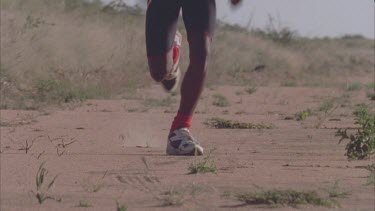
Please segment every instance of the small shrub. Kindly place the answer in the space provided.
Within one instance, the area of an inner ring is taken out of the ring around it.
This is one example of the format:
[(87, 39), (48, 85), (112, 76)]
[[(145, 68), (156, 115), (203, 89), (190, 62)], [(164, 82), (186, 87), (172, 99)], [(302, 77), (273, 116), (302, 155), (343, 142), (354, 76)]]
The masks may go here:
[(85, 201), (80, 200), (78, 205), (76, 206), (79, 207), (92, 207), (92, 205)]
[(116, 211), (127, 211), (127, 206), (123, 204), (120, 204), (117, 200), (116, 203)]
[(175, 190), (172, 190), (168, 191), (163, 194), (165, 196), (161, 198), (162, 202), (162, 205), (165, 206), (181, 206), (185, 200), (184, 197), (184, 192), (182, 191)]
[(297, 82), (293, 81), (286, 81), (282, 83), (281, 86), (286, 87), (296, 87), (297, 86)]
[(230, 105), (230, 104), (226, 97), (220, 94), (215, 94), (214, 96), (213, 94), (214, 102), (213, 100), (213, 105), (220, 107), (226, 107)]
[(347, 129), (340, 129), (336, 132), (336, 136), (340, 136), (341, 138), (339, 141), (340, 144), (344, 140), (349, 140), (349, 142), (346, 146), (347, 151), (345, 155), (350, 159), (359, 159), (359, 160), (368, 158), (372, 154), (374, 153), (375, 149), (375, 114), (369, 113), (366, 107), (360, 106), (354, 113), (356, 122), (355, 124), (360, 126), (356, 133), (352, 134), (348, 133)]
[(366, 84), (367, 92), (366, 90), (367, 96), (368, 97), (372, 100), (375, 100), (375, 82), (371, 82), (373, 83)]
[(325, 100), (321, 105), (320, 104), (319, 111), (324, 111), (325, 113), (329, 113), (327, 112), (332, 109), (334, 105), (334, 99), (329, 99)]
[(257, 88), (253, 86), (254, 87), (250, 87), (245, 90), (247, 92), (245, 93), (251, 94), (255, 93), (257, 90)]
[(273, 16), (269, 15), (269, 20), (267, 25), (265, 29), (264, 30), (257, 28), (259, 29), (252, 30), (252, 33), (256, 35), (266, 39), (270, 39), (274, 42), (282, 45), (286, 45), (290, 44), (294, 41), (299, 37), (297, 32), (285, 26), (282, 26), (281, 22), (273, 17)]
[(40, 78), (35, 81), (34, 87), (35, 91), (34, 95), (35, 95), (34, 99), (40, 102), (55, 103), (67, 103), (76, 100), (80, 100), (78, 101), (84, 100), (90, 97), (90, 92), (97, 92), (94, 90), (90, 90), (86, 88), (76, 86), (72, 83), (68, 81), (60, 81), (52, 79), (42, 79)]
[(217, 168), (214, 160), (210, 152), (204, 157), (202, 161), (198, 162), (194, 162), (188, 167), (189, 173), (189, 174), (206, 173), (212, 173), (216, 174), (217, 172)]
[(328, 192), (330, 198), (340, 198), (345, 197), (350, 194), (347, 192), (340, 191), (339, 185), (338, 181), (335, 181), (335, 182), (332, 186), (327, 189), (327, 193)]
[(237, 197), (238, 200), (246, 203), (254, 205), (261, 204), (269, 205), (275, 207), (286, 206), (290, 206), (294, 207), (300, 204), (309, 204), (313, 205), (331, 207), (337, 203), (331, 199), (326, 199), (319, 197), (315, 191), (302, 192), (291, 190), (271, 190), (269, 191), (262, 191), (250, 193), (246, 193), (238, 194)]
[(370, 164), (372, 165), (368, 165), (366, 168), (369, 172), (370, 170), (370, 174), (367, 178), (367, 182), (366, 185), (375, 185), (375, 164)]
[(346, 89), (346, 91), (357, 91), (362, 89), (362, 84), (358, 83), (354, 83), (350, 84), (347, 84)]
[(303, 121), (308, 117), (312, 115), (312, 111), (309, 109), (302, 111), (295, 114), (295, 117), (297, 121)]

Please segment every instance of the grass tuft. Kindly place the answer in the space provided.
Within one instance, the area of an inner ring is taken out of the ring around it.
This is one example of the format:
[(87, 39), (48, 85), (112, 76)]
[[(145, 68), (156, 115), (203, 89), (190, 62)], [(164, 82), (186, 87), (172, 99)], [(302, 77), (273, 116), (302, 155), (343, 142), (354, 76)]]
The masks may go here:
[(80, 200), (78, 205), (76, 206), (79, 207), (83, 207), (87, 208), (88, 207), (92, 207), (92, 205), (85, 201)]
[(298, 121), (303, 121), (308, 117), (312, 115), (312, 111), (309, 109), (302, 111), (296, 113), (295, 115), (295, 119)]
[(44, 169), (44, 163), (42, 163), (39, 168), (36, 175), (36, 192), (31, 191), (35, 196), (40, 204), (42, 204), (45, 200), (49, 199), (61, 202), (61, 199), (57, 198), (47, 195), (47, 193), (54, 184), (57, 177), (56, 175), (50, 182), (49, 182), (47, 186), (43, 184), (45, 184), (45, 179), (48, 173), (48, 171), (45, 167)]
[(370, 174), (367, 178), (367, 182), (366, 185), (375, 185), (375, 164), (370, 164), (372, 165), (368, 165), (366, 168), (369, 172), (370, 170)]
[(206, 173), (212, 173), (216, 174), (217, 172), (217, 168), (215, 162), (215, 161), (212, 156), (212, 151), (211, 151), (204, 157), (202, 161), (198, 162), (195, 162), (195, 161), (188, 167), (189, 173), (189, 174)]
[(329, 195), (330, 198), (340, 198), (345, 197), (349, 195), (349, 193), (347, 192), (340, 191), (339, 184), (338, 180), (337, 182), (336, 180), (335, 182), (332, 186), (327, 189), (327, 191)]
[(226, 107), (230, 106), (230, 104), (226, 97), (220, 94), (214, 94), (213, 96), (214, 100), (212, 104), (218, 107)]
[(184, 193), (185, 192), (172, 189), (168, 191), (163, 194), (165, 196), (162, 199), (162, 206), (181, 206), (185, 200), (184, 197)]
[(258, 89), (254, 86), (248, 88), (244, 91), (247, 93), (251, 95), (252, 94), (256, 92), (257, 90)]
[(233, 121), (220, 118), (210, 118), (212, 119), (207, 119), (204, 123), (204, 124), (214, 128), (221, 129), (274, 129), (275, 127), (274, 125), (270, 124), (266, 124), (262, 123), (258, 124), (248, 123)]
[(328, 111), (329, 111), (333, 108), (334, 104), (334, 101), (336, 100), (332, 99), (327, 99), (320, 105), (319, 110), (319, 111), (323, 111), (324, 113), (328, 113)]
[(354, 83), (350, 84), (347, 84), (346, 87), (346, 91), (357, 91), (362, 89), (362, 84), (358, 83)]
[(170, 106), (176, 102), (174, 99), (169, 96), (167, 98), (161, 99), (155, 99), (153, 98), (145, 99), (143, 103), (144, 106), (149, 108), (158, 107), (166, 107)]
[(268, 191), (264, 191), (245, 193), (241, 193), (236, 196), (238, 200), (246, 203), (252, 205), (257, 205), (262, 204), (269, 205), (273, 207), (290, 206), (294, 207), (298, 205), (305, 204), (309, 204), (318, 206), (322, 206), (331, 207), (337, 204), (333, 199), (326, 199), (319, 197), (315, 191), (302, 192), (293, 190), (270, 190)]
[(117, 201), (116, 202), (116, 211), (127, 211), (127, 207), (128, 208), (126, 205), (122, 204)]

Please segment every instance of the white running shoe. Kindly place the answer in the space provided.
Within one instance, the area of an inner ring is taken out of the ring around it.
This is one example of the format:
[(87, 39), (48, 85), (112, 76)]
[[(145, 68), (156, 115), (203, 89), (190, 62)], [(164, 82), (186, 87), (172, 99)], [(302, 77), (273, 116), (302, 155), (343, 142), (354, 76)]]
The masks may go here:
[(201, 145), (196, 141), (196, 139), (192, 137), (188, 129), (186, 128), (181, 128), (174, 131), (169, 135), (168, 140), (166, 152), (169, 155), (203, 155), (203, 149)]
[(178, 85), (179, 81), (181, 77), (181, 72), (179, 67), (180, 53), (180, 49), (182, 42), (182, 36), (180, 32), (178, 31), (176, 31), (173, 47), (172, 52), (176, 46), (178, 49), (178, 56), (176, 61), (174, 62), (171, 70), (165, 77), (161, 82), (163, 87), (166, 91), (171, 92), (175, 91)]

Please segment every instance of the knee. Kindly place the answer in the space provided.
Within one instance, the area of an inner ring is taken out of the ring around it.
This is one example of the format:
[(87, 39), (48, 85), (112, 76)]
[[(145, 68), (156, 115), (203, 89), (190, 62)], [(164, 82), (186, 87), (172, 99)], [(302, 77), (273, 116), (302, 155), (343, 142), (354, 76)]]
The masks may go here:
[(209, 37), (205, 36), (203, 37), (193, 37), (189, 40), (190, 50), (190, 65), (194, 66), (198, 69), (205, 72), (207, 68), (206, 69), (208, 59), (210, 54), (211, 43), (211, 39)]

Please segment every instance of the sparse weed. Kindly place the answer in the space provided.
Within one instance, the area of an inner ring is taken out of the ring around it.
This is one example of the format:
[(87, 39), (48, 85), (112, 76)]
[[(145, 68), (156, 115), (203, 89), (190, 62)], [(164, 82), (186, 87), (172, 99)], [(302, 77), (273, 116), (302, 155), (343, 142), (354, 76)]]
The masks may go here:
[(257, 90), (258, 89), (254, 86), (250, 87), (245, 90), (246, 93), (251, 94), (255, 93)]
[(214, 94), (213, 96), (214, 100), (212, 104), (219, 107), (226, 107), (230, 105), (230, 104), (226, 97), (220, 94)]
[(262, 204), (269, 205), (273, 207), (288, 206), (296, 207), (297, 205), (304, 204), (309, 204), (319, 206), (333, 207), (338, 203), (331, 199), (327, 199), (319, 197), (315, 191), (302, 192), (293, 190), (270, 190), (268, 191), (262, 191), (238, 194), (236, 197), (239, 201), (245, 202), (247, 204), (253, 205)]
[(263, 38), (272, 40), (273, 41), (282, 45), (289, 45), (290, 43), (298, 39), (298, 33), (288, 27), (282, 26), (281, 22), (277, 19), (270, 15), (268, 24), (264, 30), (262, 29), (258, 29), (252, 30), (252, 33)]
[(347, 129), (340, 129), (336, 132), (336, 136), (340, 136), (339, 144), (344, 140), (349, 140), (349, 142), (346, 146), (347, 151), (345, 155), (350, 159), (359, 159), (359, 160), (367, 158), (375, 152), (375, 114), (369, 112), (366, 107), (360, 106), (354, 113), (356, 122), (354, 123), (360, 127), (355, 134), (348, 134)]
[(366, 185), (375, 185), (375, 164), (370, 164), (372, 165), (368, 165), (366, 168), (369, 172), (370, 170), (370, 174), (367, 178), (367, 182)]
[(143, 103), (144, 106), (149, 108), (158, 107), (166, 107), (170, 106), (176, 102), (174, 99), (169, 96), (167, 98), (161, 99), (155, 99), (153, 98), (145, 99)]
[(324, 111), (325, 113), (329, 113), (327, 112), (332, 109), (334, 105), (334, 99), (329, 99), (325, 100), (321, 105), (320, 104), (319, 111)]
[(180, 206), (184, 204), (184, 202), (193, 200), (200, 194), (206, 191), (206, 189), (205, 185), (201, 184), (192, 183), (192, 184), (170, 188), (167, 192), (163, 192), (161, 197), (156, 197), (162, 204), (162, 206)]
[(375, 82), (371, 82), (373, 83), (366, 84), (366, 85), (367, 91), (366, 89), (367, 97), (368, 97), (372, 100), (375, 100)]
[(248, 123), (233, 121), (220, 118), (210, 118), (205, 121), (204, 124), (211, 127), (219, 129), (274, 129), (275, 127), (274, 125), (270, 124), (266, 124), (262, 123), (258, 124)]
[(163, 192), (162, 202), (162, 206), (181, 206), (185, 200), (184, 194), (185, 195), (183, 191), (180, 191), (172, 189), (168, 191), (164, 193)]
[(67, 103), (75, 100), (79, 100), (79, 101), (87, 99), (89, 96), (88, 92), (87, 92), (81, 88), (79, 88), (70, 82), (68, 81), (60, 81), (53, 79), (47, 79), (39, 78), (35, 80), (35, 99), (40, 102), (55, 103)]
[(127, 211), (127, 207), (128, 208), (126, 205), (122, 204), (117, 201), (116, 202), (116, 211)]
[(346, 91), (357, 91), (362, 89), (362, 84), (358, 83), (353, 83), (351, 84), (346, 84)]
[(371, 100), (375, 100), (375, 92), (367, 92), (367, 97), (371, 99)]
[(345, 197), (349, 195), (349, 193), (347, 192), (340, 191), (339, 184), (338, 180), (337, 182), (336, 180), (335, 182), (332, 186), (327, 189), (327, 191), (329, 195), (329, 197), (334, 198), (340, 198)]
[(87, 207), (85, 208), (89, 207), (92, 207), (92, 205), (85, 201), (80, 200), (78, 205), (76, 206), (79, 207)]
[(308, 117), (312, 115), (312, 111), (309, 109), (302, 111), (296, 113), (295, 115), (295, 119), (298, 121), (303, 121)]
[(366, 88), (369, 89), (375, 90), (375, 82), (371, 82), (371, 83), (366, 84)]
[(293, 81), (284, 81), (286, 82), (283, 82), (282, 81), (281, 86), (286, 87), (296, 87), (297, 86), (297, 82)]
[(203, 159), (203, 160), (198, 162), (194, 161), (188, 168), (189, 172), (189, 174), (206, 173), (212, 173), (216, 174), (217, 172), (217, 168), (215, 162), (215, 161), (212, 156), (212, 151), (205, 155)]
[(54, 177), (46, 187), (45, 186), (45, 179), (48, 173), (48, 171), (45, 167), (44, 169), (44, 163), (42, 163), (39, 168), (36, 175), (36, 192), (32, 191), (31, 191), (35, 196), (40, 204), (42, 204), (45, 200), (49, 199), (61, 202), (61, 199), (47, 195), (47, 193), (49, 190), (53, 185), (54, 184), (57, 177), (57, 176)]

